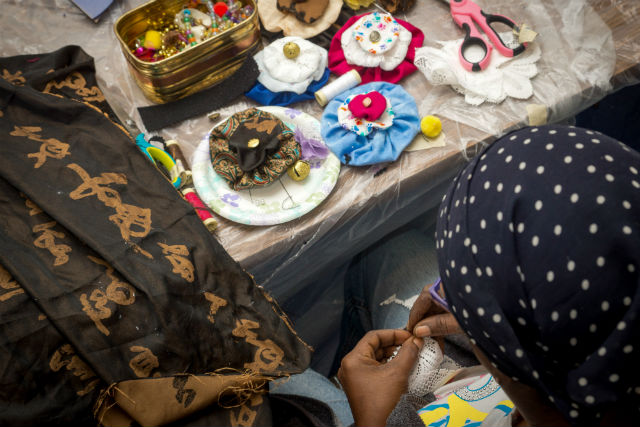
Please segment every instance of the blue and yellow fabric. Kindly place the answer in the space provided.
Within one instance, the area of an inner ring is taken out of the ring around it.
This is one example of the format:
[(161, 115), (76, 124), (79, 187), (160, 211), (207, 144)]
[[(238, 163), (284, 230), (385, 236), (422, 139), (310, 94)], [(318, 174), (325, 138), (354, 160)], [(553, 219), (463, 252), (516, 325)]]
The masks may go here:
[(170, 176), (169, 179), (175, 188), (179, 190), (182, 181), (175, 161), (171, 155), (165, 151), (152, 145), (145, 139), (144, 134), (139, 134), (135, 139), (136, 144), (152, 163), (156, 165), (159, 163), (167, 170)]
[[(323, 113), (321, 127), (323, 140), (332, 152), (345, 164), (359, 166), (395, 161), (406, 147), (410, 144), (420, 129), (420, 119), (414, 98), (399, 85), (385, 82), (372, 82), (341, 93), (330, 101)], [(386, 98), (392, 112), (392, 125), (388, 127), (378, 128), (374, 126), (366, 135), (356, 131), (353, 126), (349, 126), (338, 116), (349, 100), (359, 95), (378, 91)]]
[(495, 380), (489, 373), (479, 377), (469, 385), (458, 389), (447, 395), (442, 397), (419, 410), (418, 414), (427, 427), (479, 427), (490, 413), (506, 416), (512, 412), (514, 405)]

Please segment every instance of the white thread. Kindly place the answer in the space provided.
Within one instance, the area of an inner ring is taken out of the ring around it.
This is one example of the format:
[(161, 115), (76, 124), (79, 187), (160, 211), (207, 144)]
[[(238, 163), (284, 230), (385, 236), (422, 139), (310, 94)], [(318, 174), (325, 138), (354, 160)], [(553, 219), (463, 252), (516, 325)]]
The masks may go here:
[(395, 303), (401, 305), (410, 310), (413, 306), (419, 295), (420, 294), (417, 294), (404, 300), (397, 298), (396, 294), (395, 293), (379, 304), (380, 306), (389, 305), (393, 303)]
[(321, 106), (325, 106), (329, 101), (339, 94), (354, 87), (358, 86), (361, 82), (361, 77), (355, 69), (352, 69), (335, 80), (314, 93), (317, 101)]

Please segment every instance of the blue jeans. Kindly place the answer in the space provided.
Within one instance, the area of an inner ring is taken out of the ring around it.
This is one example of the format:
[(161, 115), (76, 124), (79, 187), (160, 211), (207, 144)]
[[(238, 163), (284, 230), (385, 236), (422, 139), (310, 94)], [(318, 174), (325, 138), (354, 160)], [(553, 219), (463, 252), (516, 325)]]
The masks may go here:
[[(420, 218), (419, 229), (413, 224), (388, 235), (355, 257), (352, 261), (345, 276), (344, 292), (345, 304), (340, 334), (340, 345), (334, 361), (332, 372), (335, 373), (343, 356), (350, 351), (365, 333), (372, 329), (402, 328), (406, 325), (411, 304), (411, 298), (419, 294), (424, 286), (434, 281), (438, 276), (438, 271), (432, 218)], [(343, 425), (353, 424), (353, 417), (345, 394), (325, 377), (308, 368), (304, 373), (293, 376), (289, 379), (276, 381), (271, 384), (271, 393), (293, 394), (314, 398), (328, 404)], [(405, 301), (406, 306), (393, 301)]]

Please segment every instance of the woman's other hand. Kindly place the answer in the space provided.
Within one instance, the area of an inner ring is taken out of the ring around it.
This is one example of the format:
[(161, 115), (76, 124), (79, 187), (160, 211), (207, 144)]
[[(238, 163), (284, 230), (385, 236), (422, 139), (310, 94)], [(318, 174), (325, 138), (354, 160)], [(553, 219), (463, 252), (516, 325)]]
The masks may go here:
[(452, 313), (448, 312), (436, 302), (430, 294), (429, 290), (433, 284), (424, 287), (411, 309), (406, 329), (411, 332), (417, 337), (439, 337), (447, 335), (461, 333), (463, 332)]

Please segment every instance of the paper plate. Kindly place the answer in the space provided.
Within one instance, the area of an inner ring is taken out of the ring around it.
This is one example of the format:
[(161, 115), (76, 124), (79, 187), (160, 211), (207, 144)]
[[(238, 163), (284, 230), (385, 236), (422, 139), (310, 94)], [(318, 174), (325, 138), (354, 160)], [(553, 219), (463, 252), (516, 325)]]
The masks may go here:
[[(340, 160), (331, 152), (326, 159), (310, 161), (311, 171), (306, 179), (298, 182), (291, 179), (286, 173), (277, 180), (265, 187), (237, 191), (231, 190), (226, 182), (216, 174), (211, 163), (208, 133), (194, 152), (192, 163), (192, 169), (194, 184), (200, 197), (217, 214), (232, 221), (248, 225), (271, 225), (284, 223), (300, 217), (315, 208), (329, 195), (336, 183), (340, 170)], [(282, 107), (260, 107), (260, 109), (276, 116), (294, 131), (299, 126), (307, 136), (321, 140), (319, 121), (306, 113)]]

